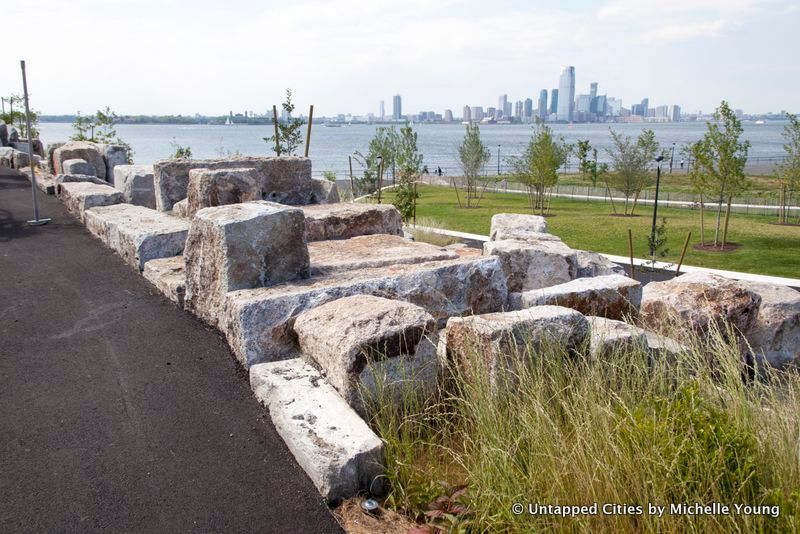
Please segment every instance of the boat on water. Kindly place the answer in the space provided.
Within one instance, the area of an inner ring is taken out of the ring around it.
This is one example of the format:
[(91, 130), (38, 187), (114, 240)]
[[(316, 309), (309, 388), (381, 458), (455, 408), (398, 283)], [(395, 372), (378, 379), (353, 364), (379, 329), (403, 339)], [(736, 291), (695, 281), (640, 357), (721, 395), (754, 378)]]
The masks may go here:
[(229, 115), (226, 120), (225, 125), (234, 125), (234, 123)]
[(338, 127), (336, 128), (343, 126), (339, 123), (327, 122), (322, 125), (325, 127)]
[(757, 120), (756, 119), (755, 124), (760, 125), (766, 124), (767, 123), (763, 120)]

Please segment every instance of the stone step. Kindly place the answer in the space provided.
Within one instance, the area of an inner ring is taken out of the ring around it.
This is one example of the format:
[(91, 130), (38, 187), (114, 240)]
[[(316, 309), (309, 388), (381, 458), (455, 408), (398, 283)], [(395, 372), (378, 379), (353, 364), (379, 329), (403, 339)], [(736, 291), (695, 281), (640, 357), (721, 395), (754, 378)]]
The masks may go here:
[(144, 267), (143, 276), (149, 281), (168, 298), (183, 308), (184, 302), (186, 277), (185, 276), (185, 264), (184, 257), (181, 255), (167, 258), (154, 259), (147, 262)]
[(315, 241), (308, 243), (311, 268), (311, 274), (316, 275), (393, 265), (440, 261), (459, 258), (459, 254), (453, 250), (447, 250), (426, 243), (414, 242), (396, 235), (374, 234), (339, 240)]
[(402, 223), (400, 213), (394, 206), (382, 204), (335, 203), (312, 205), (302, 207), (306, 220), (306, 236), (308, 242), (338, 239), (346, 239), (358, 236), (376, 234), (402, 235)]
[(124, 199), (121, 192), (108, 185), (102, 185), (89, 182), (72, 182), (68, 183), (61, 183), (58, 187), (58, 192), (61, 199), (67, 209), (83, 223), (86, 219), (86, 211), (92, 208), (103, 206), (109, 206), (123, 203)]
[(234, 291), (226, 294), (223, 313), (218, 325), (225, 334), (236, 356), (245, 367), (258, 363), (290, 358), (299, 355), (292, 323), (299, 314), (336, 299), (359, 294), (373, 295), (410, 302), (422, 307), (441, 322), (452, 316), (501, 311), (505, 305), (507, 297), (506, 281), (498, 259), (493, 257), (473, 259), (469, 258), (417, 264), (398, 265), (335, 273), (269, 287)]
[(250, 368), (250, 383), (257, 399), (268, 409), (273, 425), (296, 459), (328, 503), (333, 504), (363, 492), (380, 493), (384, 462), (383, 443), (368, 426), (314, 367), (298, 358), (284, 361), (255, 365)]
[[(147, 262), (154, 259), (173, 257), (183, 252), (189, 228), (189, 222), (149, 208), (127, 204), (120, 204), (112, 206), (93, 208), (85, 212), (85, 222), (87, 229), (120, 255), (129, 264), (141, 271)], [(78, 183), (76, 184), (62, 184), (62, 188), (78, 186), (109, 187)]]

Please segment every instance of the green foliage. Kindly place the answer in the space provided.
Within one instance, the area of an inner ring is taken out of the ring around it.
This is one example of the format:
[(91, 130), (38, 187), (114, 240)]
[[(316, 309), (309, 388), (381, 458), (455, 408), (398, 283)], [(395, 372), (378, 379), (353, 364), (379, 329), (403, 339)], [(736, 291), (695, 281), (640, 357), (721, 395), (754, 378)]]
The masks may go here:
[(110, 107), (106, 107), (97, 111), (94, 115), (84, 116), (77, 112), (73, 125), (74, 134), (69, 139), (73, 141), (85, 141), (103, 144), (114, 144), (123, 146), (126, 151), (126, 157), (127, 163), (133, 163), (133, 151), (131, 145), (118, 137), (116, 132), (115, 125), (119, 117)]
[(30, 108), (31, 135), (27, 129), (27, 123), (24, 108), (24, 97), (13, 94), (7, 97), (2, 97), (4, 111), (0, 112), (0, 121), (13, 126), (17, 128), (22, 139), (35, 139), (39, 137), (38, 125), (40, 113)]
[(337, 179), (336, 174), (334, 171), (327, 170), (322, 173), (323, 177), (329, 181), (332, 182), (336, 182)]
[(578, 140), (575, 151), (579, 164), (579, 170), (583, 179), (587, 179), (589, 176), (591, 159), (590, 161), (589, 155), (592, 149), (589, 140)]
[(670, 252), (666, 245), (668, 240), (667, 227), (667, 218), (662, 216), (661, 223), (656, 226), (654, 235), (652, 232), (648, 234), (647, 239), (649, 251), (652, 251), (651, 256), (651, 261), (654, 266), (656, 258), (665, 258)]
[(190, 146), (183, 147), (182, 145), (178, 144), (174, 137), (170, 144), (174, 152), (171, 158), (174, 159), (183, 159), (190, 160), (192, 157), (192, 151)]
[(417, 149), (417, 134), (407, 122), (400, 130), (395, 155), (395, 159), (398, 172), (398, 176), (394, 194), (394, 204), (400, 212), (403, 221), (408, 221), (413, 217), (416, 200), (418, 196), (415, 185), (421, 171), (423, 156)]
[(400, 144), (398, 131), (393, 127), (380, 127), (376, 129), (375, 134), (369, 143), (367, 155), (356, 150), (354, 157), (362, 169), (362, 175), (353, 177), (357, 190), (362, 194), (371, 194), (377, 191), (378, 185), (379, 163), (379, 155), (383, 163), (384, 169), (384, 183), (386, 179), (386, 169), (396, 167), (396, 153)]
[[(480, 196), (478, 192), (480, 178), (486, 165), (491, 158), (491, 154), (488, 148), (482, 141), (480, 137), (480, 132), (478, 124), (473, 123), (466, 126), (466, 130), (464, 138), (462, 142), (458, 147), (458, 160), (461, 167), (466, 185), (466, 207), (472, 207), (474, 200), (476, 207), (480, 201)], [(484, 180), (484, 192), (489, 181)]]
[(791, 193), (795, 193), (800, 190), (800, 120), (795, 114), (786, 114), (789, 124), (784, 126), (783, 135), (785, 142), (783, 146), (786, 153), (786, 160), (777, 166), (776, 173), (783, 184), (786, 186), (787, 192)]
[(638, 197), (642, 190), (654, 183), (654, 178), (651, 172), (652, 167), (659, 152), (659, 145), (652, 130), (645, 129), (634, 142), (631, 137), (623, 135), (611, 129), (612, 148), (606, 150), (612, 161), (611, 167), (613, 171), (608, 177), (609, 186), (621, 192), (625, 198), (624, 214), (629, 215), (629, 200), (633, 197)]
[(291, 115), (295, 108), (292, 102), (292, 92), (287, 87), (286, 92), (286, 99), (282, 104), (282, 108), (287, 114), (287, 121), (281, 121), (279, 116), (278, 129), (279, 140), (276, 147), (276, 140), (274, 135), (269, 137), (263, 138), (265, 142), (271, 145), (272, 150), (275, 151), (277, 156), (286, 155), (296, 155), (295, 152), (303, 144), (302, 133), (302, 127), (306, 122), (300, 118), (292, 118)]
[(528, 192), (529, 206), (532, 211), (539, 209), (541, 214), (544, 215), (545, 207), (545, 194), (547, 189), (554, 186), (558, 180), (558, 170), (566, 161), (569, 151), (562, 137), (555, 138), (551, 129), (543, 124), (537, 124), (534, 129), (534, 134), (522, 155), (510, 158), (509, 162), (512, 168), (512, 178), (525, 185)]

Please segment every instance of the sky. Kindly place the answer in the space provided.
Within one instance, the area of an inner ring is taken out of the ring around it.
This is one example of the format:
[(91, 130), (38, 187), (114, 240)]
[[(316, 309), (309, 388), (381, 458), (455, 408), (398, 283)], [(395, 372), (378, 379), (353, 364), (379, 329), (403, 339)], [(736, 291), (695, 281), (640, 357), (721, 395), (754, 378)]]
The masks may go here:
[(724, 99), (749, 113), (800, 111), (800, 74), (796, 54), (800, 24), (799, 0), (549, 0), (495, 0), (488, 2), (465, 0), (294, 0), (279, 2), (268, 0), (185, 1), (165, 0), (38, 0), (34, 2), (9, 2), (2, 7), (4, 52), (0, 57), (0, 94), (22, 93), (19, 60), (26, 59), (32, 107), (46, 114), (90, 113), (107, 105), (119, 114), (222, 114), (251, 110), (261, 114), (282, 101), (286, 87), (291, 88), (299, 112), (314, 104), (316, 115), (377, 113), (381, 99), (390, 115), (393, 94), (403, 95), (403, 113), (452, 110), (459, 117), (464, 105), (497, 106), (498, 95), (506, 93), (512, 102), (532, 97), (535, 107), (540, 90), (557, 87), (561, 65), (576, 67), (576, 93), (589, 93), (589, 82), (599, 82), (599, 93), (621, 98), (625, 108), (649, 96), (650, 105), (679, 104), (685, 112), (710, 112)]

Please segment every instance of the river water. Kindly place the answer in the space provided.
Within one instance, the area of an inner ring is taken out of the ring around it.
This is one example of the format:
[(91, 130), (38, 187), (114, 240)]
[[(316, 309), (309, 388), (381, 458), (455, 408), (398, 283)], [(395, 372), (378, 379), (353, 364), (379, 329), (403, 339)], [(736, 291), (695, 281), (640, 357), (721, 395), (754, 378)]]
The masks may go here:
[[(271, 148), (263, 139), (273, 134), (273, 126), (220, 125), (123, 125), (116, 125), (117, 134), (134, 148), (134, 162), (145, 164), (167, 157), (175, 151), (171, 143), (190, 147), (194, 158), (211, 158), (237, 152), (246, 155), (273, 155)], [(680, 147), (701, 138), (706, 129), (704, 122), (684, 122), (680, 123), (625, 124), (551, 124), (556, 134), (564, 137), (567, 142), (574, 143), (579, 139), (588, 139), (599, 151), (598, 157), (601, 161), (608, 159), (604, 149), (610, 146), (609, 127), (634, 137), (645, 127), (653, 129), (660, 144), (669, 150), (675, 142), (674, 168), (680, 170)], [(315, 175), (330, 170), (343, 178), (347, 172), (348, 156), (356, 151), (366, 152), (368, 144), (376, 129), (376, 125), (347, 125), (340, 127), (326, 127), (321, 124), (314, 124), (312, 132), (310, 155), (313, 161)], [(464, 126), (457, 124), (420, 124), (413, 127), (418, 133), (418, 147), (424, 157), (424, 163), (432, 173), (439, 165), (445, 173), (459, 173), (456, 157), (457, 147), (464, 135)], [(749, 172), (770, 173), (774, 164), (783, 157), (783, 122), (772, 121), (765, 124), (744, 123), (744, 138), (752, 143), (748, 167)], [(498, 144), (502, 170), (507, 168), (506, 157), (520, 154), (531, 137), (532, 129), (531, 125), (485, 125), (480, 127), (482, 138), (493, 154), (487, 172), (496, 172)], [(40, 123), (41, 137), (45, 143), (64, 141), (72, 134), (71, 123)], [(356, 173), (358, 168), (354, 160)]]

